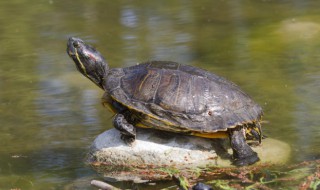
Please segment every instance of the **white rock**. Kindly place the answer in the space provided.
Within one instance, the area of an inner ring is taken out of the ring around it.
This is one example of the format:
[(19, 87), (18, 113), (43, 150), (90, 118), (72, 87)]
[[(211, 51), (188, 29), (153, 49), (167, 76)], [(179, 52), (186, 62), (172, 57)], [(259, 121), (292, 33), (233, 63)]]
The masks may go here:
[[(119, 131), (115, 129), (111, 129), (99, 135), (95, 140), (92, 145), (90, 152), (89, 162), (96, 164), (101, 164), (120, 169), (119, 168), (163, 168), (167, 167), (180, 169), (191, 168), (200, 168), (209, 166), (226, 167), (230, 167), (231, 163), (229, 159), (222, 159), (216, 153), (222, 151), (221, 147), (224, 147), (220, 144), (228, 145), (228, 138), (224, 141), (220, 139), (208, 139), (197, 137), (165, 132), (156, 130), (146, 129), (137, 129), (137, 138), (132, 147), (128, 146), (121, 140)], [(263, 140), (262, 145), (253, 148), (257, 153), (262, 162), (269, 162), (277, 164), (283, 163), (288, 160), (290, 152), (290, 148), (287, 144), (274, 139), (268, 138)], [(110, 174), (111, 177), (120, 180), (125, 180), (120, 177)], [(231, 156), (232, 153), (231, 148), (228, 151)], [(128, 179), (128, 175), (123, 178)]]

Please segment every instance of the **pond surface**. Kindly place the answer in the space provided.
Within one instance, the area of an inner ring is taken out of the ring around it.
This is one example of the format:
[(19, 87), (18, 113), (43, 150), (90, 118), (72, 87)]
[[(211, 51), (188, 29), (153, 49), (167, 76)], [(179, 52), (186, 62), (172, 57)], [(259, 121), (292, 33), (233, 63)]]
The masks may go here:
[[(171, 60), (203, 68), (225, 77), (238, 84), (263, 107), (267, 123), (263, 127), (265, 134), (270, 137), (283, 140), (292, 146), (292, 163), (320, 158), (320, 26), (319, 1), (249, 1), (211, 1), (207, 0), (193, 1), (157, 1), (153, 0), (127, 1), (83, 1), (35, 0), (31, 2), (23, 0), (0, 1), (0, 163), (0, 189), (90, 189), (88, 182), (92, 179), (100, 179), (93, 170), (84, 164), (86, 153), (95, 136), (111, 127), (111, 114), (100, 105), (100, 98), (103, 92), (88, 80), (78, 73), (73, 63), (66, 53), (66, 41), (71, 36), (77, 36), (96, 46), (107, 59), (111, 67), (124, 67), (148, 60)], [(141, 189), (153, 189), (156, 187), (141, 187)]]

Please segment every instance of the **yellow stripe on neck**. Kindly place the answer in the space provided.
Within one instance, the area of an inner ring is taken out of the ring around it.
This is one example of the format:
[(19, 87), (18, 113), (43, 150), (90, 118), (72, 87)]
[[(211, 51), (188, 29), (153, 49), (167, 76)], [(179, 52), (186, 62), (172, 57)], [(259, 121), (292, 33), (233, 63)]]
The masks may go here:
[(77, 59), (80, 64), (83, 71), (86, 76), (88, 76), (86, 70), (85, 66), (84, 65), (81, 61), (79, 56), (78, 53), (77, 49), (75, 47), (75, 54)]

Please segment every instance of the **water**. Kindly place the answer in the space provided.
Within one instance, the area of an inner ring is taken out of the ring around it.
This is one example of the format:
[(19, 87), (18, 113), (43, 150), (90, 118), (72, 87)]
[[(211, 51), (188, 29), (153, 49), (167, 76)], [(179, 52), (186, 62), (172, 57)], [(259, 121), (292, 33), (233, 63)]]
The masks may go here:
[(111, 114), (100, 105), (100, 97), (103, 92), (77, 72), (74, 65), (65, 52), (67, 39), (71, 36), (81, 37), (95, 46), (104, 54), (112, 67), (121, 67), (152, 59), (176, 61), (207, 69), (231, 80), (238, 84), (263, 107), (265, 115), (264, 120), (269, 121), (263, 127), (265, 133), (272, 138), (280, 139), (290, 144), (293, 149), (291, 163), (320, 158), (320, 108), (319, 104), (320, 90), (320, 26), (318, 9), (320, 1), (246, 1), (242, 2), (232, 1), (127, 1), (67, 1), (44, 0), (27, 1), (0, 1), (0, 140), (0, 189), (89, 189), (89, 179), (100, 179), (84, 162), (85, 153), (96, 135), (111, 127)]

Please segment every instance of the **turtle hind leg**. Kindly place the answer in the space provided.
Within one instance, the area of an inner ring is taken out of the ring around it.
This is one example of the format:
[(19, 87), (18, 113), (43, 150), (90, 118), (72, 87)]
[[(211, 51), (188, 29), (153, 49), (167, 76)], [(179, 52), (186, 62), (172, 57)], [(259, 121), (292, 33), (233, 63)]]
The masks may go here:
[(113, 121), (113, 124), (116, 129), (120, 131), (121, 135), (121, 139), (127, 144), (130, 146), (133, 144), (136, 138), (136, 130), (134, 126), (128, 122), (124, 115), (119, 113), (118, 115), (117, 113)]
[(256, 152), (254, 152), (251, 148), (246, 142), (245, 136), (245, 132), (243, 127), (237, 127), (235, 128), (230, 130), (230, 135), (231, 147), (233, 151), (233, 165), (240, 166), (250, 165), (255, 163), (260, 160)]

